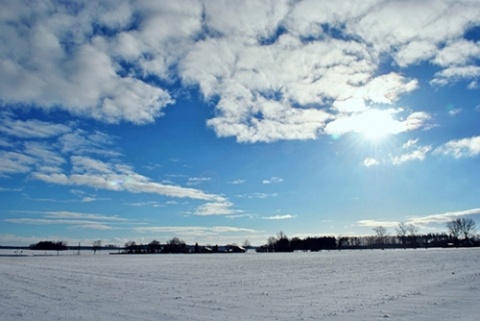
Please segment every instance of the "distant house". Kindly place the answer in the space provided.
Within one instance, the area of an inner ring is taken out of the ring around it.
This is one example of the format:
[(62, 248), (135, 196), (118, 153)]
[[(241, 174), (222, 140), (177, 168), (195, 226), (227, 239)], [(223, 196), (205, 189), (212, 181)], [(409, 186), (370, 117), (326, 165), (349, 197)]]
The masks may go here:
[(244, 247), (236, 245), (226, 245), (225, 248), (224, 252), (229, 253), (245, 253), (246, 251), (246, 249)]

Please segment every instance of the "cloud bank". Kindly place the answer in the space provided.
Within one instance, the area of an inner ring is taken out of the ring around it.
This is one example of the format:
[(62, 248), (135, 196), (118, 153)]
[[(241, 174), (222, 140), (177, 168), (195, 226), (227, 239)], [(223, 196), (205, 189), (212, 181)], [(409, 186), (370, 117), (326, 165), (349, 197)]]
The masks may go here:
[[(3, 3), (0, 18), (0, 38), (3, 44), (0, 50), (0, 104), (14, 109), (28, 106), (45, 110), (57, 109), (109, 123), (128, 122), (139, 124), (151, 123), (163, 115), (165, 107), (175, 102), (173, 91), (178, 85), (198, 87), (205, 100), (215, 102), (215, 115), (206, 122), (220, 137), (233, 137), (240, 142), (263, 142), (314, 139), (323, 134), (339, 134), (356, 130), (355, 119), (370, 110), (379, 110), (396, 102), (399, 97), (417, 89), (418, 82), (397, 72), (382, 72), (381, 66), (389, 59), (399, 70), (423, 62), (430, 62), (437, 70), (430, 82), (434, 86), (441, 86), (461, 80), (471, 81), (470, 87), (475, 86), (480, 70), (476, 64), (480, 46), (465, 36), (470, 29), (480, 24), (480, 8), (475, 1), (364, 1), (356, 3), (305, 1), (220, 2), (216, 1), (133, 1), (110, 1), (74, 3), (44, 0), (35, 2), (11, 1)], [(422, 127), (425, 118), (405, 112), (392, 115), (399, 132)], [(54, 126), (45, 129), (42, 135), (47, 136), (66, 129)], [(404, 122), (415, 119), (413, 127)], [(7, 155), (13, 161), (19, 155)], [(30, 160), (22, 158), (21, 163), (26, 164)], [(344, 103), (357, 101), (355, 106)], [(32, 135), (25, 130), (22, 135)]]

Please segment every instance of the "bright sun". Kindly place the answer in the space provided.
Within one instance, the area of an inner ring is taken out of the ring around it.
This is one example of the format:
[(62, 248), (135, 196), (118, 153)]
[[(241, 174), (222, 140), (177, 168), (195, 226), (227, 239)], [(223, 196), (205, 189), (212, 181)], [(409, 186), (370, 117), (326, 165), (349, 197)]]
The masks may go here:
[(397, 132), (398, 128), (399, 122), (392, 118), (391, 112), (387, 111), (377, 110), (371, 109), (357, 116), (355, 121), (356, 125), (355, 131), (363, 135), (367, 140), (376, 142), (380, 141), (384, 139), (389, 135)]

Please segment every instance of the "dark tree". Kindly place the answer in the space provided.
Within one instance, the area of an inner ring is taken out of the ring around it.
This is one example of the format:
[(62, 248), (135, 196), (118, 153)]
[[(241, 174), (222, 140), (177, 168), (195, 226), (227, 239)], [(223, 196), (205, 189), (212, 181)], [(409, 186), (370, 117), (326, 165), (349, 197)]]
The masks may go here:
[(148, 244), (147, 249), (148, 253), (159, 253), (161, 250), (161, 243), (155, 239)]
[(381, 226), (378, 226), (372, 229), (375, 231), (377, 239), (377, 243), (382, 247), (383, 250), (385, 248), (385, 244), (387, 233), (387, 231), (385, 227)]
[(398, 228), (396, 228), (397, 235), (401, 242), (404, 248), (406, 248), (407, 240), (408, 227), (404, 222), (400, 222), (402, 223), (399, 223)]
[(100, 249), (102, 245), (102, 241), (101, 240), (97, 240), (93, 242), (93, 244), (92, 248), (94, 252), (94, 256), (96, 253), (96, 251)]
[(125, 248), (127, 252), (128, 253), (133, 254), (131, 253), (136, 253), (138, 247), (135, 241), (129, 241), (125, 243)]
[(446, 225), (450, 235), (454, 241), (457, 247), (460, 243), (459, 237), (462, 235), (466, 244), (476, 228), (476, 225), (474, 220), (470, 218), (458, 218), (447, 223)]
[(274, 248), (275, 252), (291, 252), (293, 251), (290, 245), (290, 242), (287, 236), (281, 231), (277, 234), (277, 239), (275, 243)]
[(463, 234), (464, 239), (467, 240), (471, 237), (474, 232), (476, 228), (476, 224), (474, 220), (470, 218), (461, 218), (460, 221), (460, 228), (461, 234)]
[(53, 251), (57, 251), (57, 255), (59, 255), (59, 251), (63, 251), (68, 249), (67, 244), (66, 242), (60, 241), (56, 242), (50, 241), (41, 241), (36, 244), (30, 246), (30, 249), (34, 250)]
[(417, 247), (417, 239), (418, 227), (413, 224), (409, 224), (407, 227), (408, 233), (408, 240), (411, 246), (415, 248)]
[(162, 253), (187, 253), (188, 249), (185, 242), (177, 237), (175, 237), (168, 241), (167, 242), (162, 251)]

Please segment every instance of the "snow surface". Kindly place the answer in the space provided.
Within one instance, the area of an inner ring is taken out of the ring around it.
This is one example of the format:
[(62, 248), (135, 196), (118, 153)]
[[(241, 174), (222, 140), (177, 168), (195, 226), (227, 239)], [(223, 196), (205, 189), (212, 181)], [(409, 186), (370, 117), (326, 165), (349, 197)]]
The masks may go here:
[(415, 250), (336, 251), (313, 253), (295, 253), (176, 255), (70, 255), (63, 253), (58, 256), (0, 256), (0, 321), (18, 320), (52, 321), (57, 320), (233, 320), (237, 321), (246, 320), (393, 320), (397, 321), (480, 320), (480, 249), (421, 249)]

